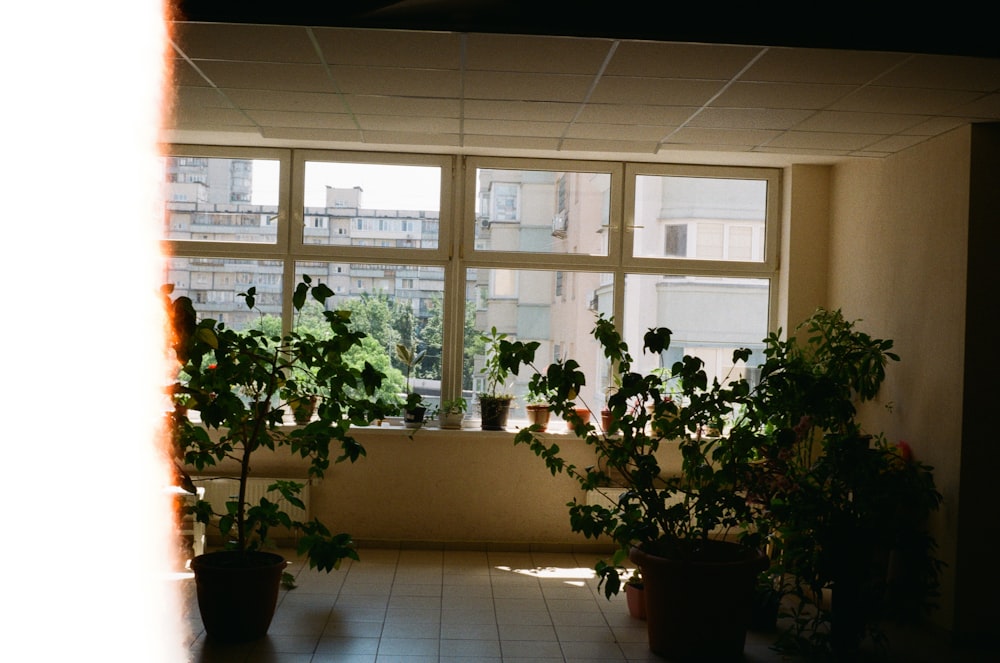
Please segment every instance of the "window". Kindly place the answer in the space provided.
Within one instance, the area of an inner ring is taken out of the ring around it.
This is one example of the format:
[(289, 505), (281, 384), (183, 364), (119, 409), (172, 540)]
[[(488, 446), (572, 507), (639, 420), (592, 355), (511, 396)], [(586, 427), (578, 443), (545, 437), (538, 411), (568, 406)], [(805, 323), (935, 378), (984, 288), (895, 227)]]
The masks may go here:
[[(639, 360), (667, 367), (684, 352), (702, 357), (712, 374), (724, 378), (734, 346), (758, 347), (770, 327), (777, 266), (778, 170), (501, 158), (182, 146), (163, 158), (165, 193), (164, 238), (170, 261), (165, 279), (198, 302), (199, 310), (239, 329), (265, 320), (276, 330), (312, 324), (321, 313), (312, 308), (296, 315), (282, 307), (303, 274), (329, 286), (336, 295), (328, 305), (353, 310), (352, 319), (371, 335), (367, 349), (391, 375), (390, 389), (403, 389), (394, 343), (414, 344), (428, 352), (416, 375), (418, 389), (432, 401), (462, 395), (474, 404), (484, 357), (479, 336), (494, 327), (516, 339), (540, 341), (536, 365), (573, 358), (593, 382), (580, 397), (595, 410), (602, 405), (612, 375), (590, 332), (596, 315), (613, 316), (638, 359), (645, 329), (662, 324), (672, 329), (673, 345), (667, 356)], [(256, 287), (259, 312), (248, 313), (238, 293)], [(516, 395), (524, 395), (530, 375), (519, 375), (509, 386)], [(513, 422), (524, 415), (522, 397), (512, 412)], [(232, 202), (235, 193), (249, 195), (249, 200)]]

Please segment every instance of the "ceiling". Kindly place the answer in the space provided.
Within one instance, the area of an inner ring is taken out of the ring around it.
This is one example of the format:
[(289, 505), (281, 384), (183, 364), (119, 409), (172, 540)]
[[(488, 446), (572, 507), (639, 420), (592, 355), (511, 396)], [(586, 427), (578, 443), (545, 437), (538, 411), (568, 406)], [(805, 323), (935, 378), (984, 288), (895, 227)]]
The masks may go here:
[(564, 157), (667, 162), (748, 164), (829, 163), (846, 158), (883, 158), (968, 123), (1000, 121), (1000, 63), (993, 40), (924, 41), (869, 38), (827, 40), (798, 30), (795, 39), (764, 31), (748, 32), (643, 31), (643, 22), (617, 25), (595, 13), (588, 21), (523, 21), (523, 2), (439, 0), (335, 3), (341, 12), (296, 11), (293, 0), (280, 12), (243, 4), (239, 13), (218, 11), (231, 3), (186, 1), (172, 26), (174, 101), (162, 134), (167, 142)]

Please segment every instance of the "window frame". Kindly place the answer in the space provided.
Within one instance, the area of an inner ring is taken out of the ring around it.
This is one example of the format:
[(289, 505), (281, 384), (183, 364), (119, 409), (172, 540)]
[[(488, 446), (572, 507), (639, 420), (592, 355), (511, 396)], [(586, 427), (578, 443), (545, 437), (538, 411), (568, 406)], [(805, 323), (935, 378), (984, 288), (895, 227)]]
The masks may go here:
[[(333, 150), (172, 144), (163, 147), (163, 157), (270, 159), (280, 162), (277, 243), (269, 244), (162, 239), (165, 255), (194, 258), (236, 258), (283, 261), (282, 314), (284, 329), (291, 329), (295, 265), (303, 260), (336, 263), (371, 262), (438, 267), (444, 270), (441, 398), (453, 398), (461, 394), (467, 275), (469, 270), (486, 269), (539, 270), (564, 272), (564, 279), (572, 278), (568, 272), (599, 272), (609, 274), (613, 282), (611, 308), (618, 326), (624, 310), (626, 278), (628, 274), (685, 275), (726, 278), (760, 278), (769, 281), (768, 324), (775, 328), (779, 287), (780, 197), (781, 170), (777, 168), (671, 164), (479, 156), (384, 153)], [(305, 163), (312, 161), (429, 166), (441, 168), (438, 247), (433, 249), (304, 243)], [(476, 202), (476, 174), (478, 169), (604, 173), (610, 174), (608, 227), (600, 229), (606, 232), (607, 255), (476, 250), (475, 246)], [(763, 180), (767, 181), (763, 262), (632, 257), (636, 177), (641, 175)]]

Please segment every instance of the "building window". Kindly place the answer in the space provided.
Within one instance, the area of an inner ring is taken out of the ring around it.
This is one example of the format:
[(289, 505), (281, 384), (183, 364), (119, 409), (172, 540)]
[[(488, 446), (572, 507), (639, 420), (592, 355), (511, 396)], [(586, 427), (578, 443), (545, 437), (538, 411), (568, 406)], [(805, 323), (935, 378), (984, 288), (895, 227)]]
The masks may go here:
[[(296, 321), (282, 305), (302, 273), (327, 284), (337, 295), (329, 305), (356, 309), (355, 321), (379, 331), (375, 345), (393, 366), (393, 338), (428, 348), (427, 366), (420, 369), (421, 384), (431, 396), (473, 398), (482, 361), (476, 337), (494, 327), (512, 337), (541, 342), (537, 363), (574, 358), (595, 381), (581, 397), (594, 408), (601, 406), (610, 373), (591, 334), (595, 314), (612, 317), (638, 355), (644, 330), (662, 324), (672, 329), (676, 350), (698, 354), (712, 369), (725, 370), (723, 358), (734, 345), (755, 347), (773, 326), (771, 305), (775, 292), (779, 170), (769, 169), (429, 155), (371, 154), (210, 146), (177, 146), (163, 161), (166, 184), (164, 234), (170, 265), (164, 281), (187, 285), (203, 312), (240, 329), (261, 317), (245, 314), (237, 293), (253, 285), (269, 325), (288, 331)], [(443, 338), (467, 339), (462, 353), (442, 349)], [(519, 375), (509, 387), (523, 396), (530, 375)], [(464, 201), (465, 209), (451, 209), (454, 200)], [(233, 204), (233, 195), (250, 197)]]

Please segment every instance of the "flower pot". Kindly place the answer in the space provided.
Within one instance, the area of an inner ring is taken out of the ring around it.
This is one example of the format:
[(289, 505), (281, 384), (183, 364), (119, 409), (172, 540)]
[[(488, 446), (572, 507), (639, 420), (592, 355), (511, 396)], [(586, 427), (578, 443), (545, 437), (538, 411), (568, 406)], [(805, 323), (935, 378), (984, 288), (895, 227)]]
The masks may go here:
[(643, 586), (631, 583), (625, 583), (626, 602), (628, 611), (631, 617), (642, 620), (646, 620), (645, 594)]
[(526, 405), (527, 416), (529, 425), (538, 425), (540, 431), (545, 431), (550, 418), (550, 411), (548, 405), (542, 404)]
[(573, 408), (576, 414), (581, 420), (583, 424), (589, 423), (591, 415), (589, 408), (583, 407)]
[(710, 540), (702, 542), (703, 547), (682, 559), (651, 554), (639, 548), (632, 548), (629, 557), (640, 569), (646, 597), (646, 616), (649, 647), (652, 652), (669, 659), (692, 660), (742, 660), (747, 630), (750, 622), (757, 575), (769, 565), (769, 559), (761, 552), (748, 549), (736, 543)]
[(443, 429), (460, 429), (462, 426), (462, 421), (464, 417), (464, 412), (457, 412), (451, 413), (441, 412), (439, 415), (439, 426)]
[(222, 642), (242, 642), (260, 638), (266, 634), (274, 614), (282, 574), (287, 565), (285, 559), (277, 554), (262, 552), (221, 551), (196, 556), (191, 562), (191, 569), (194, 573), (200, 614), (208, 637)]
[(505, 430), (506, 428), (511, 400), (510, 398), (504, 398), (480, 397), (479, 402), (481, 418), (481, 426), (482, 430)]
[(418, 428), (423, 425), (427, 407), (419, 406), (414, 408), (404, 410), (403, 424), (407, 428)]
[(317, 397), (314, 396), (310, 397), (297, 399), (289, 403), (292, 409), (293, 418), (296, 424), (300, 425), (304, 425), (309, 423), (315, 411), (317, 401)]
[(605, 434), (609, 433), (613, 422), (612, 417), (611, 411), (606, 407), (602, 409), (600, 414), (601, 418), (601, 426), (602, 430)]

